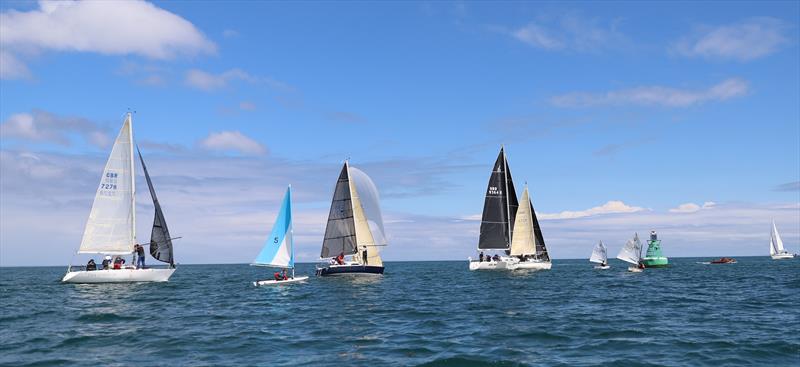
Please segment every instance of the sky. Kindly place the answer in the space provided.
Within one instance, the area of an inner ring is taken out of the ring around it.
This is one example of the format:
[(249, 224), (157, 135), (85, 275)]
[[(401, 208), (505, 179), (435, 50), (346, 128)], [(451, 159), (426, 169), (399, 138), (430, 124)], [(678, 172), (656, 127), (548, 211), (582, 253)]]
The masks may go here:
[[(519, 196), (526, 181), (551, 255), (555, 258), (588, 258), (594, 245), (602, 239), (612, 256), (635, 233), (658, 230), (666, 256), (767, 256), (771, 223), (774, 219), (789, 251), (800, 253), (800, 2), (781, 2), (268, 2), (250, 1), (154, 2), (134, 1), (38, 2), (4, 1), (0, 3), (0, 266), (67, 264), (77, 250), (103, 166), (126, 113), (133, 112), (134, 137), (144, 155), (169, 226), (179, 263), (248, 263), (257, 255), (271, 228), (287, 185), (293, 185), (295, 242), (298, 261), (315, 261), (319, 255), (331, 195), (344, 159), (367, 173), (379, 188), (388, 244), (382, 251), (384, 260), (458, 260), (475, 256), (484, 191), (501, 143), (505, 146)], [(148, 241), (154, 210), (139, 170), (136, 230), (140, 241)]]

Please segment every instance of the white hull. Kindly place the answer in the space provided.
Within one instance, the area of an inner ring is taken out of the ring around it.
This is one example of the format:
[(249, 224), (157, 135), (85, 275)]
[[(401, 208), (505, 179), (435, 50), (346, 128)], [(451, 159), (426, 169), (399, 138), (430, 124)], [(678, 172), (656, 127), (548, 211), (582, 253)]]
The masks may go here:
[(627, 270), (629, 272), (638, 273), (640, 273), (644, 270), (636, 266), (629, 266)]
[(508, 268), (512, 270), (550, 270), (552, 266), (552, 262), (536, 261), (523, 261), (521, 262), (516, 262), (508, 264)]
[(300, 282), (304, 282), (310, 277), (306, 276), (301, 276), (299, 277), (292, 278), (285, 280), (278, 281), (276, 280), (264, 280), (253, 282), (253, 286), (262, 286), (279, 285), (296, 283)]
[(795, 256), (795, 255), (787, 252), (788, 253), (783, 253), (771, 255), (771, 258), (774, 260), (793, 259)]
[(167, 282), (176, 269), (174, 268), (150, 268), (148, 269), (118, 269), (85, 271), (70, 271), (63, 277), (62, 282), (71, 283), (117, 283), (140, 282)]
[(505, 261), (482, 261), (484, 262), (477, 261), (473, 261), (469, 260), (469, 271), (484, 270), (504, 270), (509, 269), (508, 265), (510, 265)]
[(595, 268), (593, 269), (606, 270), (612, 268), (608, 265), (602, 266), (604, 265), (597, 265), (593, 267)]

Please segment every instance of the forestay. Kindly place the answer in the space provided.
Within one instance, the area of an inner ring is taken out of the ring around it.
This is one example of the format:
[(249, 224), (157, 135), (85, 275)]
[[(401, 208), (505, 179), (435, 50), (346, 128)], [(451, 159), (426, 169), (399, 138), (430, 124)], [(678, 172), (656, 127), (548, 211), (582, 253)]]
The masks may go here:
[(133, 139), (131, 115), (128, 114), (115, 141), (101, 178), (78, 252), (85, 253), (128, 254), (132, 252), (135, 242), (135, 192), (133, 155), (132, 144)]
[(279, 267), (294, 268), (294, 258), (292, 230), (291, 191), (291, 187), (289, 187), (285, 195), (277, 218), (274, 224), (270, 235), (261, 251), (254, 261), (254, 265), (272, 266)]
[(518, 203), (514, 185), (503, 148), (501, 148), (488, 183), (482, 216), (478, 249), (509, 249), (512, 238), (512, 234)]
[(589, 261), (595, 263), (603, 264), (607, 263), (607, 249), (605, 245), (600, 241), (594, 248), (591, 256)]
[(342, 169), (335, 188), (330, 209), (320, 256), (322, 258), (328, 258), (337, 256), (340, 254), (351, 255), (357, 252), (356, 243), (356, 235), (350, 185), (349, 180), (348, 165), (346, 162)]
[(137, 151), (139, 155), (142, 167), (154, 206), (154, 217), (149, 246), (149, 253), (157, 260), (174, 265), (173, 248), (172, 240), (169, 233), (162, 209), (156, 195), (155, 190), (150, 177), (141, 153), (137, 146)]
[(638, 237), (637, 233), (634, 238), (635, 239), (628, 240), (622, 248), (616, 258), (632, 264), (638, 265), (641, 258), (641, 253), (642, 245)]

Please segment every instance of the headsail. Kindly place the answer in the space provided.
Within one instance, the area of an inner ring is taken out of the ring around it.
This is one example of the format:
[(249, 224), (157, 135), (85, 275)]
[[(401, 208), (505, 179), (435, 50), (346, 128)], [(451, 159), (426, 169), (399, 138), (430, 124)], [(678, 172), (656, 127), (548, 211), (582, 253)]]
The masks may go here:
[(549, 255), (537, 217), (531, 201), (529, 205), (530, 205), (530, 211), (532, 215), (533, 227), (534, 233), (534, 237), (536, 241), (536, 258), (542, 260), (546, 261), (550, 261)]
[(483, 210), (478, 249), (509, 249), (518, 203), (506, 156), (503, 148), (501, 148), (488, 183)]
[(537, 253), (533, 227), (532, 206), (526, 204), (530, 200), (527, 186), (526, 185), (521, 199), (522, 205), (517, 211), (515, 221), (510, 251), (510, 256), (532, 255)]
[(642, 245), (638, 237), (638, 232), (633, 239), (627, 241), (625, 245), (622, 248), (617, 256), (617, 258), (626, 262), (636, 265), (640, 263), (641, 255)]
[(784, 247), (783, 242), (778, 232), (775, 222), (773, 220), (772, 227), (771, 238), (770, 255), (780, 254), (786, 252)]
[(357, 252), (355, 223), (353, 215), (353, 209), (349, 179), (348, 164), (345, 163), (336, 184), (331, 205), (322, 247), (320, 257), (327, 258), (338, 256), (340, 254), (351, 255)]
[[(357, 168), (348, 166), (349, 170), (351, 194), (353, 209), (357, 243), (359, 252), (357, 257), (359, 262), (367, 265), (382, 266), (382, 261), (380, 254), (379, 247), (387, 244), (379, 202), (379, 198), (377, 189), (367, 174)], [(367, 257), (363, 256), (366, 250)]]
[(595, 263), (603, 264), (607, 263), (607, 249), (605, 245), (600, 241), (594, 248), (591, 256), (589, 261)]
[(289, 187), (284, 197), (279, 213), (273, 226), (272, 231), (261, 251), (254, 261), (253, 265), (259, 265), (294, 268), (294, 256), (292, 232), (291, 193), (291, 187)]
[(85, 253), (128, 254), (132, 252), (135, 242), (135, 182), (132, 141), (133, 141), (131, 114), (129, 113), (126, 117), (122, 127), (115, 141), (101, 178), (78, 252)]
[(162, 209), (156, 195), (155, 190), (148, 172), (142, 155), (137, 145), (137, 150), (154, 206), (154, 218), (149, 246), (149, 253), (157, 260), (174, 265), (172, 238), (169, 233)]

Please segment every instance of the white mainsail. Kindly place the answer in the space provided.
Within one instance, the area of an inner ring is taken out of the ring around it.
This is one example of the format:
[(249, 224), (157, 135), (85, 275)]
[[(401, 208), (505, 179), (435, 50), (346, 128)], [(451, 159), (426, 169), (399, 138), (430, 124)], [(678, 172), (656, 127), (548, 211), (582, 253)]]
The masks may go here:
[(770, 241), (770, 255), (780, 254), (786, 252), (781, 238), (778, 232), (775, 222), (773, 221), (772, 225), (772, 229)]
[[(362, 171), (348, 164), (349, 180), (353, 210), (353, 219), (355, 223), (356, 240), (360, 251), (355, 256), (361, 264), (376, 266), (383, 266), (378, 246), (387, 245), (379, 203), (378, 191), (371, 179)], [(362, 256), (365, 250), (367, 254), (366, 259)]]
[(641, 253), (642, 245), (638, 237), (638, 232), (633, 239), (627, 241), (625, 245), (622, 248), (616, 258), (635, 265), (639, 264), (641, 257)]
[(591, 256), (589, 261), (594, 263), (605, 264), (607, 263), (607, 249), (605, 245), (600, 241), (594, 248)]
[(131, 115), (129, 112), (116, 139), (102, 175), (92, 208), (87, 222), (78, 253), (128, 254), (132, 252), (135, 242), (135, 185), (132, 123)]
[(536, 246), (533, 227), (533, 221), (529, 193), (527, 184), (524, 189), (518, 210), (516, 214), (510, 249), (510, 256), (532, 255), (536, 254)]

